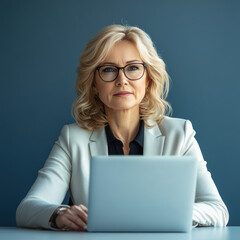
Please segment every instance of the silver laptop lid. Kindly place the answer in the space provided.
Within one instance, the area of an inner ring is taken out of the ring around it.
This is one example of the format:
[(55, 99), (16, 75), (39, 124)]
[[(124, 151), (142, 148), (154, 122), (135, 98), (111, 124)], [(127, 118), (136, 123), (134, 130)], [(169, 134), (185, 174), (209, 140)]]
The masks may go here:
[(191, 230), (192, 220), (192, 212), (195, 195), (197, 168), (196, 160), (194, 157), (164, 156), (94, 156), (91, 161), (88, 210), (88, 231), (143, 231), (158, 232), (187, 232)]

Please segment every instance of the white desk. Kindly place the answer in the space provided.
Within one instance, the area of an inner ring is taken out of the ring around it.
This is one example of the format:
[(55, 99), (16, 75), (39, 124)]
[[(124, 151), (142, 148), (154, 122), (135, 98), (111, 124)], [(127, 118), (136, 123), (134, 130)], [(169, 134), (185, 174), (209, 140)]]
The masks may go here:
[(53, 239), (62, 240), (115, 240), (113, 239), (122, 240), (184, 240), (240, 240), (240, 227), (213, 228), (196, 228), (191, 231), (193, 232), (188, 234), (184, 233), (104, 233), (70, 232), (55, 231), (41, 230), (37, 230), (17, 228), (9, 227), (0, 227), (0, 240), (55, 240)]

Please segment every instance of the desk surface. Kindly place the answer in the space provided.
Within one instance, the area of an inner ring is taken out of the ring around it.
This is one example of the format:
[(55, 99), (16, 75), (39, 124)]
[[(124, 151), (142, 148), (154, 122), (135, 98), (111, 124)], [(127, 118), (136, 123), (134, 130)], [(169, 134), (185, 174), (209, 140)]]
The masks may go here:
[(18, 228), (8, 227), (0, 227), (0, 239), (3, 240), (51, 240), (55, 239), (60, 240), (98, 240), (115, 240), (113, 239), (122, 240), (184, 240), (240, 240), (240, 226), (238, 227), (232, 227), (218, 228), (208, 227), (196, 228), (192, 230), (192, 233), (129, 233), (98, 233), (76, 232), (50, 231), (46, 230), (39, 230)]

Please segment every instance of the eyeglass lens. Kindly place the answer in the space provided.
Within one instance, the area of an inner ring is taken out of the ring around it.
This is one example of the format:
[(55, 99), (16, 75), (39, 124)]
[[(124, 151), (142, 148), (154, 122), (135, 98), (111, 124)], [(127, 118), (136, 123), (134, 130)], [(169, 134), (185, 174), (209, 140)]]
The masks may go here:
[[(141, 78), (144, 72), (144, 68), (143, 64), (139, 63), (133, 63), (135, 64), (130, 64), (125, 66), (123, 70), (126, 77), (131, 80), (136, 80)], [(110, 65), (104, 65), (106, 66), (101, 66), (99, 69), (99, 74), (103, 81), (112, 81), (116, 79), (118, 75), (119, 70), (117, 67)]]

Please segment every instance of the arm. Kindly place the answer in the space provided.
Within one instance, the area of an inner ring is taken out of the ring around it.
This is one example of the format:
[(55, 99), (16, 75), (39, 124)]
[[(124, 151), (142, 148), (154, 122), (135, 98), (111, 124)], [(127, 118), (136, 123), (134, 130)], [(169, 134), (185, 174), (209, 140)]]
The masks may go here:
[(196, 190), (195, 202), (193, 210), (193, 221), (197, 222), (199, 226), (226, 226), (228, 222), (229, 218), (229, 214), (226, 206), (221, 198), (213, 180), (210, 173), (207, 169), (206, 165), (206, 161), (204, 161), (201, 151), (197, 142), (195, 138), (195, 132), (192, 127), (191, 121), (185, 121), (185, 140), (181, 150), (182, 155), (193, 155), (197, 157), (198, 163), (197, 183)]
[(55, 144), (44, 166), (38, 173), (38, 177), (25, 198), (21, 202), (17, 209), (16, 215), (17, 225), (22, 227), (43, 228), (51, 228), (49, 224), (49, 220), (55, 209), (59, 207), (63, 200), (68, 189), (70, 180), (71, 172), (71, 158), (69, 150), (69, 133), (68, 126), (64, 126), (62, 130), (61, 134), (58, 140)]

